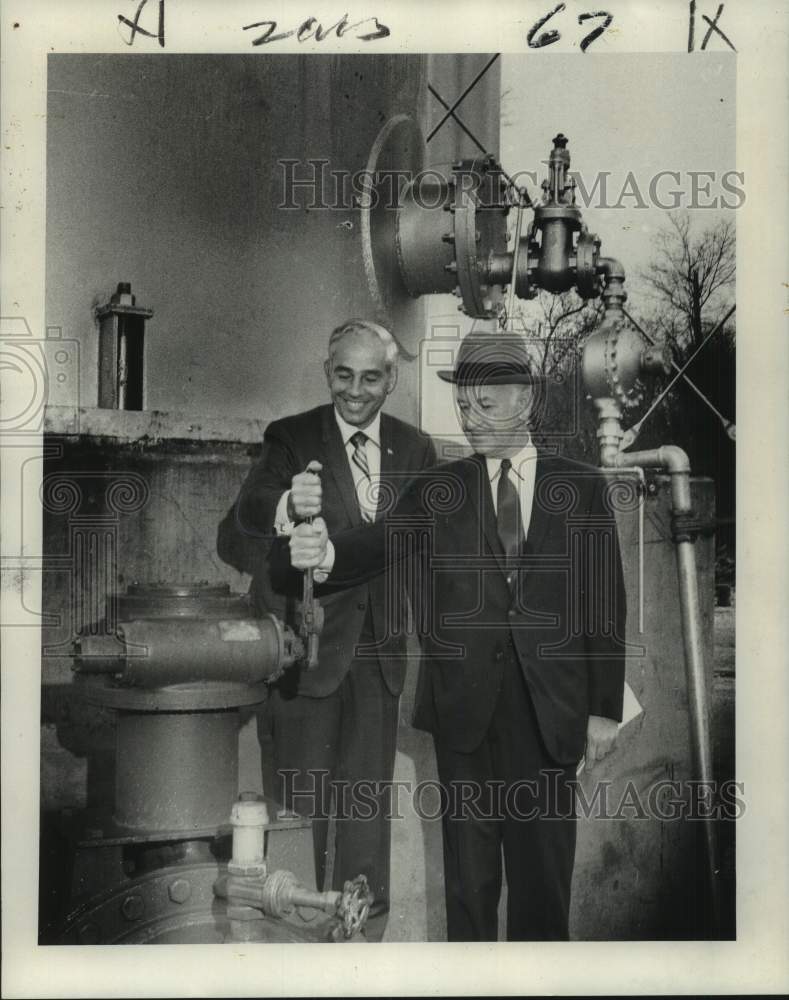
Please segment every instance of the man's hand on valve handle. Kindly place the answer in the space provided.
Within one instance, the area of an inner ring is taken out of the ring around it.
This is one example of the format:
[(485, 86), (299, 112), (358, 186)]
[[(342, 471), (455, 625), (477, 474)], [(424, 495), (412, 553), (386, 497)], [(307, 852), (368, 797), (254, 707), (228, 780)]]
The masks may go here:
[(288, 513), (291, 519), (295, 521), (320, 515), (322, 507), (322, 488), (319, 474), (322, 469), (321, 464), (316, 461), (311, 461), (307, 470), (293, 476), (288, 501)]
[(327, 559), (328, 533), (326, 524), (323, 518), (316, 516), (312, 523), (302, 523), (295, 526), (289, 538), (290, 556), (291, 564), (295, 569), (302, 570), (319, 567)]

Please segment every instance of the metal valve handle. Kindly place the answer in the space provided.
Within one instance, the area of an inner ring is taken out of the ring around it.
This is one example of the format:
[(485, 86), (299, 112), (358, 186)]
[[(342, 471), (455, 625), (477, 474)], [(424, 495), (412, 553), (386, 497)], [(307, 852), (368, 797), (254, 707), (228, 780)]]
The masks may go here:
[[(302, 623), (301, 630), (306, 646), (306, 667), (308, 671), (316, 670), (318, 664), (318, 637), (322, 627), (321, 609), (314, 597), (314, 572), (313, 568), (307, 568), (304, 573), (302, 600)], [(315, 461), (310, 461), (305, 471), (316, 474), (320, 471), (321, 465)], [(309, 516), (304, 519), (305, 523), (312, 524), (313, 516)]]
[(337, 904), (336, 916), (342, 921), (343, 936), (347, 939), (361, 931), (365, 925), (373, 899), (366, 877), (362, 874), (351, 880), (345, 882), (343, 892)]

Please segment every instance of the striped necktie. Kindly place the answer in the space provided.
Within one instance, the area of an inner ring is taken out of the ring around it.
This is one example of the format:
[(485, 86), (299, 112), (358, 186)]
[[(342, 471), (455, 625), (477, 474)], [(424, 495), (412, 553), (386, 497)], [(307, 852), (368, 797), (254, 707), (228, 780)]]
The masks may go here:
[(358, 431), (351, 436), (350, 441), (354, 446), (354, 452), (352, 456), (352, 461), (362, 472), (369, 481), (370, 479), (370, 469), (365, 446), (368, 439), (366, 434), (361, 431)]
[(371, 488), (372, 483), (369, 464), (366, 449), (367, 435), (361, 431), (357, 431), (351, 436), (350, 441), (355, 448), (350, 460), (362, 473), (364, 478), (359, 480), (356, 484), (357, 494), (361, 513), (364, 520), (368, 522), (373, 522), (375, 515), (374, 511), (370, 508)]

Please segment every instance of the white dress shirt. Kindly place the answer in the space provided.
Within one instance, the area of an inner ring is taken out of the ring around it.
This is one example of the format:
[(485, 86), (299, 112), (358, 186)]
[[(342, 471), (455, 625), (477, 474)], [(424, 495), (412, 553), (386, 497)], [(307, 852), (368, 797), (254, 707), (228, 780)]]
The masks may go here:
[[(530, 443), (514, 455), (510, 456), (510, 461), (512, 465), (509, 478), (517, 490), (519, 499), (524, 533), (524, 539), (528, 534), (534, 496), (536, 474), (537, 452), (535, 447)], [(502, 459), (498, 457), (486, 457), (486, 463), (492, 489), (494, 509), (497, 514), (497, 502), (498, 480), (501, 473), (501, 465)]]

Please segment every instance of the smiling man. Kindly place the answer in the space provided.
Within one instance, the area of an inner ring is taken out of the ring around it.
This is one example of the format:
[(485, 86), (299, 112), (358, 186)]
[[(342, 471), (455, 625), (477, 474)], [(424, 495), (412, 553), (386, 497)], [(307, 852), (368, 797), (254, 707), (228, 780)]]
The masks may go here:
[[(297, 675), (292, 670), (272, 690), (265, 717), (270, 726), (280, 801), (313, 820), (317, 887), (343, 889), (343, 881), (365, 873), (375, 898), (366, 935), (378, 939), (384, 932), (389, 898), (390, 813), (388, 795), (394, 767), (399, 698), (405, 678), (405, 597), (387, 603), (382, 576), (340, 592), (323, 602), (325, 615), (317, 669)], [(251, 471), (232, 510), (219, 528), (219, 554), (230, 564), (253, 575), (252, 593), (259, 612), (273, 612), (295, 627), (294, 604), (276, 591), (269, 576), (269, 552), (273, 534), (288, 535), (299, 521), (320, 513), (333, 532), (358, 527), (367, 530), (384, 514), (378, 500), (395, 495), (405, 478), (435, 463), (435, 450), (427, 435), (380, 410), (397, 383), (398, 344), (383, 326), (356, 318), (337, 327), (330, 336), (325, 372), (332, 403), (270, 423), (266, 430), (262, 457)], [(333, 795), (337, 815), (332, 885), (324, 885), (329, 851), (328, 825)], [(320, 474), (304, 471), (312, 460), (320, 464)], [(361, 788), (365, 801), (355, 803), (355, 792)], [(371, 808), (370, 794), (379, 793)]]
[(536, 447), (533, 438), (545, 385), (532, 368), (526, 344), (517, 335), (471, 334), (462, 341), (454, 369), (437, 373), (453, 384), (459, 420), (474, 455), (439, 466), (411, 482), (400, 497), (390, 522), (373, 525), (366, 531), (329, 532), (321, 520), (296, 528), (289, 542), (279, 543), (274, 561), (284, 560), (288, 546), (293, 567), (321, 566), (329, 575), (323, 587), (345, 588), (393, 567), (397, 552), (421, 544), (425, 574), (421, 597), (422, 657), (413, 722), (433, 734), (441, 791), (448, 940), (497, 940), (503, 862), (507, 880), (507, 937), (510, 941), (567, 939), (576, 831), (574, 795), (576, 768), (583, 753), (589, 769), (612, 749), (622, 714), (625, 656), (625, 593), (614, 512), (603, 477), (597, 469), (569, 461)]

